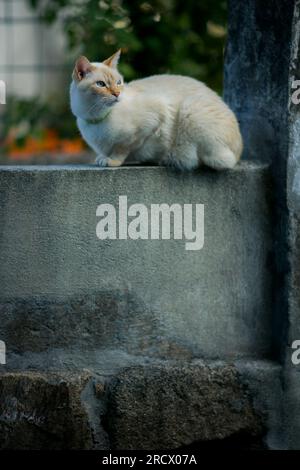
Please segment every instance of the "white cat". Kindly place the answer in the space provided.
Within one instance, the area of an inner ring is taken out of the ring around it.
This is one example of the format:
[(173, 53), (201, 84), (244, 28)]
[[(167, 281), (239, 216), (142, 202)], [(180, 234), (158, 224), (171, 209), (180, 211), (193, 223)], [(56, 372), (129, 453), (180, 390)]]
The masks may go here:
[(78, 127), (84, 139), (97, 154), (96, 163), (101, 166), (120, 166), (128, 157), (138, 161), (153, 161), (163, 165), (171, 165), (184, 170), (192, 170), (203, 164), (216, 169), (232, 168), (238, 161), (242, 152), (242, 140), (237, 121), (233, 113), (218, 95), (201, 82), (188, 77), (176, 75), (157, 75), (124, 84), (123, 79), (117, 69), (120, 50), (102, 63), (90, 63), (86, 57), (80, 57), (76, 62), (70, 91), (72, 112), (76, 116)]

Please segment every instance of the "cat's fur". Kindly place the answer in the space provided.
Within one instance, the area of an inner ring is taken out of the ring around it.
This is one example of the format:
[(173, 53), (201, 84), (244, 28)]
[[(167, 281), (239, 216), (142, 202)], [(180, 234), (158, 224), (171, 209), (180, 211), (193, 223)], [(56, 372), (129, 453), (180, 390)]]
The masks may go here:
[(117, 69), (120, 51), (102, 63), (90, 63), (84, 56), (78, 59), (75, 66), (71, 88), (71, 109), (77, 120), (78, 127), (84, 139), (97, 154), (96, 162), (101, 166), (120, 166), (128, 157), (138, 161), (152, 161), (190, 170), (198, 167), (203, 163), (215, 169), (233, 168), (239, 159), (242, 151), (242, 140), (237, 121), (233, 113), (218, 95), (201, 82), (188, 77), (176, 75), (157, 75), (123, 84), (123, 79)]

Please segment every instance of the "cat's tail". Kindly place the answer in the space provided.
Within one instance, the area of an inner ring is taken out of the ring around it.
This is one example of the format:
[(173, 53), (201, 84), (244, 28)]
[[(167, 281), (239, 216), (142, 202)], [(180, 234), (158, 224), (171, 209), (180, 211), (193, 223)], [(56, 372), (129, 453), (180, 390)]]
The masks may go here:
[(201, 155), (200, 159), (205, 165), (209, 167), (217, 170), (230, 169), (236, 165), (239, 160), (239, 156), (235, 155), (234, 152), (227, 147), (218, 147), (215, 151), (209, 154), (208, 153)]

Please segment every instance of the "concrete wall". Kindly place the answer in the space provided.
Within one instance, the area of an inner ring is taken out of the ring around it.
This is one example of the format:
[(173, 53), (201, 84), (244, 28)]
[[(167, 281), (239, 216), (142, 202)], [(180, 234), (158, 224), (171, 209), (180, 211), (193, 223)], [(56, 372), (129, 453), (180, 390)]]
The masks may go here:
[[(218, 173), (206, 170), (192, 174), (180, 174), (158, 167), (137, 167), (101, 170), (91, 166), (57, 167), (0, 167), (1, 222), (0, 253), (1, 315), (0, 338), (7, 343), (7, 369), (35, 367), (45, 368), (93, 366), (101, 360), (118, 361), (124, 354), (165, 358), (265, 358), (271, 356), (271, 287), (270, 260), (272, 256), (270, 197), (271, 186), (267, 167), (257, 164), (243, 163), (232, 171)], [(184, 240), (99, 240), (96, 236), (96, 209), (100, 203), (118, 204), (118, 195), (127, 195), (129, 204), (142, 203), (149, 207), (154, 203), (205, 204), (205, 238), (203, 250), (187, 252)]]
[(300, 449), (300, 365), (292, 362), (293, 342), (300, 339), (300, 275), (299, 271), (300, 243), (299, 213), (300, 205), (300, 104), (292, 100), (293, 93), (299, 88), (295, 81), (300, 80), (300, 64), (299, 60), (300, 42), (300, 0), (274, 0), (267, 2), (256, 0), (230, 0), (229, 29), (229, 38), (225, 71), (225, 98), (238, 114), (245, 139), (245, 158), (258, 158), (263, 154), (263, 158), (271, 162), (271, 171), (274, 183), (274, 252), (273, 287), (273, 338), (278, 359), (283, 366), (282, 379), (284, 394), (282, 400), (282, 444), (285, 448)]
[(300, 246), (299, 242), (300, 230), (299, 218), (300, 200), (300, 154), (299, 150), (300, 138), (300, 104), (292, 101), (292, 93), (296, 90), (293, 85), (294, 81), (300, 79), (300, 62), (299, 58), (300, 44), (300, 1), (296, 0), (294, 6), (294, 12), (293, 23), (291, 31), (291, 52), (290, 56), (288, 88), (290, 92), (290, 99), (288, 104), (289, 118), (288, 139), (289, 137), (289, 147), (287, 167), (287, 194), (289, 217), (289, 230), (288, 237), (289, 249), (288, 253), (289, 257), (289, 268), (287, 296), (288, 302), (288, 315), (286, 333), (286, 337), (284, 343), (284, 356), (285, 372), (284, 372), (286, 392), (285, 403), (285, 420), (287, 429), (286, 440), (288, 447), (294, 449), (300, 449), (300, 398), (299, 394), (300, 386), (300, 365), (292, 362), (292, 355), (295, 350), (292, 347), (294, 340), (300, 340), (300, 278), (299, 274)]
[(289, 90), (287, 84), (288, 80), (291, 45), (291, 33), (294, 5), (294, 0), (270, 0), (266, 3), (259, 0), (229, 0), (228, 37), (224, 75), (224, 98), (238, 116), (244, 141), (244, 158), (252, 160), (259, 160), (276, 163), (274, 170), (282, 176), (286, 167), (287, 136), (282, 131), (288, 120), (287, 105)]

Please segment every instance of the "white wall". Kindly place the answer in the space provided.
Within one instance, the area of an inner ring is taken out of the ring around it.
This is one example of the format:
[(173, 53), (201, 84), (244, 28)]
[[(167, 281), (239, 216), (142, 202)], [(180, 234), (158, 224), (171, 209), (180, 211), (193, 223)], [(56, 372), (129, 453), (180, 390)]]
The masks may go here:
[(7, 95), (12, 94), (23, 97), (46, 96), (59, 92), (69, 79), (71, 72), (66, 65), (66, 58), (65, 39), (58, 25), (50, 27), (40, 23), (37, 19), (35, 12), (28, 7), (26, 0), (0, 0), (0, 80), (5, 80), (7, 87)]

